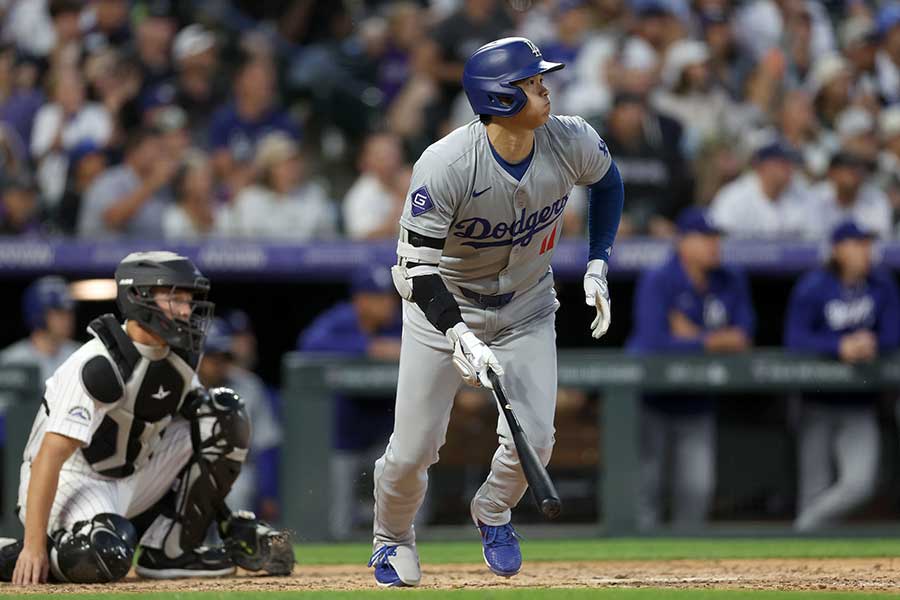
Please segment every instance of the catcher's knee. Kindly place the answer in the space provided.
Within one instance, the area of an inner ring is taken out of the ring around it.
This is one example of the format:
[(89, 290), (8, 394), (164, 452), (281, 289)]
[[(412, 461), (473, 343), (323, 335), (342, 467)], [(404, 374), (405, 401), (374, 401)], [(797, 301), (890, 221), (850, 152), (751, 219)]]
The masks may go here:
[(53, 546), (50, 553), (51, 570), (55, 578), (65, 582), (80, 583), (107, 583), (122, 579), (130, 571), (137, 541), (137, 534), (131, 522), (123, 516), (111, 513), (96, 514), (91, 520), (76, 522), (71, 531), (63, 531), (53, 535)]

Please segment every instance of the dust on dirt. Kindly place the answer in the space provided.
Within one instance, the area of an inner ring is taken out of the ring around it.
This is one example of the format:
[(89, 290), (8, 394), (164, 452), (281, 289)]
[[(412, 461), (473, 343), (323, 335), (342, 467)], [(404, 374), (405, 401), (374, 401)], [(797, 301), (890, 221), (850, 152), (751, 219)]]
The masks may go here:
[[(900, 558), (870, 558), (866, 559), (775, 559), (558, 562), (526, 562), (518, 576), (506, 580), (492, 575), (483, 564), (424, 565), (421, 587), (434, 589), (477, 588), (549, 587), (558, 588), (605, 587), (730, 588), (783, 590), (900, 591)], [(23, 588), (0, 583), (0, 594), (100, 592), (123, 593), (185, 591), (239, 591), (250, 592), (306, 590), (356, 590), (377, 588), (370, 570), (361, 565), (298, 566), (291, 577), (263, 577), (242, 573), (228, 578), (155, 581), (140, 579), (132, 575), (117, 584), (97, 585), (60, 584)]]

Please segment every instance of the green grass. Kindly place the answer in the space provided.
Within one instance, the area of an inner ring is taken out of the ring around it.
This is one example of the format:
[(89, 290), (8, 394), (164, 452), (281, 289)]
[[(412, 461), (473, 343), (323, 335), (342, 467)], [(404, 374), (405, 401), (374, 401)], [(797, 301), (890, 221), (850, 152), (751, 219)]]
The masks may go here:
[[(722, 590), (676, 590), (647, 588), (637, 589), (532, 589), (474, 590), (376, 590), (345, 592), (274, 592), (182, 593), (116, 594), (71, 594), (79, 600), (184, 600), (285, 600), (299, 597), (305, 600), (325, 599), (332, 600), (382, 599), (387, 597), (394, 598), (432, 600), (457, 600), (461, 598), (468, 600), (577, 600), (598, 598), (602, 600), (624, 599), (629, 600), (856, 600), (868, 598), (882, 600), (900, 596), (888, 594), (831, 592), (797, 592)], [(28, 595), (32, 599), (55, 597), (51, 595)]]
[[(900, 556), (900, 539), (684, 539), (650, 538), (640, 539), (611, 539), (541, 540), (525, 540), (522, 544), (524, 558), (531, 561), (716, 559), (737, 558), (859, 558)], [(297, 547), (298, 563), (307, 565), (348, 564), (365, 564), (371, 552), (370, 544), (302, 544)], [(421, 542), (418, 549), (422, 562), (426, 564), (459, 563), (478, 563), (482, 561), (480, 544), (474, 539), (469, 542)]]

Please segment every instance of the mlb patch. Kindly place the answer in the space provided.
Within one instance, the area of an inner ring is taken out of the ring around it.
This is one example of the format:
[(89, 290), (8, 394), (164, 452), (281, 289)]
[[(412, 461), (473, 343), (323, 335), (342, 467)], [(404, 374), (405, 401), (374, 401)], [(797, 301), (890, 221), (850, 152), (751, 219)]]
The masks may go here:
[(410, 196), (411, 212), (412, 217), (416, 217), (429, 211), (435, 207), (426, 186), (422, 186), (412, 192)]

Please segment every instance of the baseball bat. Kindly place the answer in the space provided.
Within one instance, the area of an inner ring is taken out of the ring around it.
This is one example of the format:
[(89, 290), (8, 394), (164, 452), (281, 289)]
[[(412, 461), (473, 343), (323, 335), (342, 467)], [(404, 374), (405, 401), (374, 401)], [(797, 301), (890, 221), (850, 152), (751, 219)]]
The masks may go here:
[(557, 491), (547, 471), (520, 425), (501, 383), (500, 378), (492, 369), (488, 369), (488, 377), (493, 387), (493, 391), (503, 414), (510, 428), (524, 474), (540, 511), (548, 519), (554, 519), (559, 516), (561, 509), (561, 502)]

